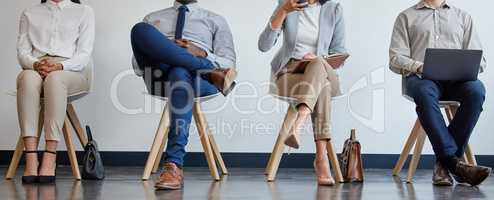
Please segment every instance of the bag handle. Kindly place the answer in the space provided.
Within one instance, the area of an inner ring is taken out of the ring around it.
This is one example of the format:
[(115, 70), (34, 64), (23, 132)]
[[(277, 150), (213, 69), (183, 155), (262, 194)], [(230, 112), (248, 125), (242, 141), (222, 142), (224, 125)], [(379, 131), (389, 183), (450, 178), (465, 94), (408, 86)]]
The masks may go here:
[(88, 142), (93, 141), (93, 139), (91, 131), (89, 126), (87, 124), (85, 128), (86, 128), (86, 133), (88, 138)]
[(356, 139), (356, 129), (352, 129), (351, 132), (351, 136), (350, 137), (351, 141), (355, 141)]

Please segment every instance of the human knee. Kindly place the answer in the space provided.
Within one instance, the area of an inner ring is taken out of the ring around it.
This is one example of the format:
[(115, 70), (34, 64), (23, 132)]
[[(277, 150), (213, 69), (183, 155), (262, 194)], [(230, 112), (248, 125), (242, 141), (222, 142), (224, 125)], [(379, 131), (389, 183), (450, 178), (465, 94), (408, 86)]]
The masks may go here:
[(139, 37), (146, 33), (146, 32), (152, 28), (154, 28), (153, 26), (149, 24), (144, 22), (140, 22), (140, 23), (135, 24), (131, 30), (131, 36), (132, 38), (137, 37)]
[(168, 76), (168, 80), (171, 82), (175, 82), (182, 81), (187, 82), (192, 79), (191, 78), (192, 75), (191, 74), (187, 69), (179, 67), (174, 67), (169, 70), (167, 74)]
[(41, 88), (42, 84), (42, 80), (43, 81), (39, 73), (33, 70), (24, 70), (18, 75), (17, 80), (17, 88), (36, 89), (37, 89)]
[(465, 86), (465, 91), (467, 94), (465, 95), (467, 99), (482, 103), (484, 102), (486, 94), (486, 90), (482, 82), (480, 81), (469, 81), (471, 82), (466, 82), (464, 88)]
[(413, 88), (412, 92), (412, 96), (417, 104), (428, 104), (433, 103), (438, 101), (439, 95), (437, 90), (435, 87), (427, 85), (420, 85), (415, 88)]
[(56, 71), (49, 73), (46, 77), (44, 82), (43, 85), (45, 89), (45, 90), (49, 90), (57, 88), (63, 88), (64, 84), (63, 73), (63, 71)]

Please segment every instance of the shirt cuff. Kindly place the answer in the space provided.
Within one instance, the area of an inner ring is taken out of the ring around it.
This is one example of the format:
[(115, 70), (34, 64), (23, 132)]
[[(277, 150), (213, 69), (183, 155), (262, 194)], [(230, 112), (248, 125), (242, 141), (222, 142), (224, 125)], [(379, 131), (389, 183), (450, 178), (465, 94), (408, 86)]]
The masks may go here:
[(423, 67), (424, 63), (419, 61), (415, 61), (415, 62), (411, 67), (410, 71), (416, 74), (422, 74), (419, 71), (419, 69)]
[(70, 59), (68, 60), (63, 61), (59, 62), (63, 65), (63, 70), (66, 71), (73, 71), (78, 72), (83, 70), (84, 66), (83, 67), (79, 67), (79, 66), (71, 62)]
[(279, 28), (275, 28), (277, 29), (273, 28), (271, 21), (270, 23), (269, 21), (269, 27), (271, 30), (272, 31), (278, 32), (281, 31), (281, 27)]
[(29, 56), (31, 57), (28, 57), (25, 64), (28, 66), (25, 66), (31, 69), (34, 69), (34, 63), (39, 61), (39, 59)]

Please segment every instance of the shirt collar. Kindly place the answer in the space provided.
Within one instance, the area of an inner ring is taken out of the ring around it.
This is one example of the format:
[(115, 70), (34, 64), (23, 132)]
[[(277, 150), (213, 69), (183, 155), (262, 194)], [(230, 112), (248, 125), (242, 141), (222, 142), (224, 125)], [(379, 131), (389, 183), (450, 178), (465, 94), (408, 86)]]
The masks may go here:
[[(199, 4), (198, 6), (198, 2), (193, 2), (195, 3), (191, 3), (186, 5), (190, 12), (191, 11), (192, 11), (198, 8)], [(175, 0), (173, 7), (174, 9), (178, 10), (180, 6), (184, 5), (180, 3), (176, 1)]]
[(72, 2), (69, 0), (64, 0), (60, 2), (57, 3), (51, 0), (47, 0), (47, 2), (46, 2), (49, 7), (54, 8), (58, 8), (63, 9), (70, 5)]
[[(427, 4), (424, 0), (422, 0), (416, 5), (416, 9), (420, 9), (427, 8), (433, 9), (432, 7)], [(441, 4), (440, 8), (450, 8), (450, 7), (446, 0)]]

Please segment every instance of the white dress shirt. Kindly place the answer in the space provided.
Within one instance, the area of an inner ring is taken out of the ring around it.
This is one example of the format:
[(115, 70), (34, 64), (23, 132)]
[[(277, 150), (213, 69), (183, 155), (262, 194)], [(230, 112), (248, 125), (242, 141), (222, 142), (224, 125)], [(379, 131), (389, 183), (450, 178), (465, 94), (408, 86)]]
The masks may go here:
[(298, 31), (293, 58), (302, 59), (307, 53), (311, 53), (315, 55), (317, 54), (317, 48), (319, 36), (319, 29), (321, 6), (318, 2), (314, 4), (310, 4), (307, 8), (302, 9), (304, 10), (300, 12), (298, 26)]
[(95, 22), (93, 9), (88, 6), (74, 3), (69, 0), (64, 0), (58, 3), (49, 0), (45, 3), (39, 4), (24, 10), (21, 16), (17, 48), (19, 61), (23, 69), (33, 69), (33, 64), (43, 56), (55, 56), (67, 58), (66, 61), (61, 62), (65, 70), (74, 71), (82, 71), (89, 62), (92, 54), (95, 32)]

